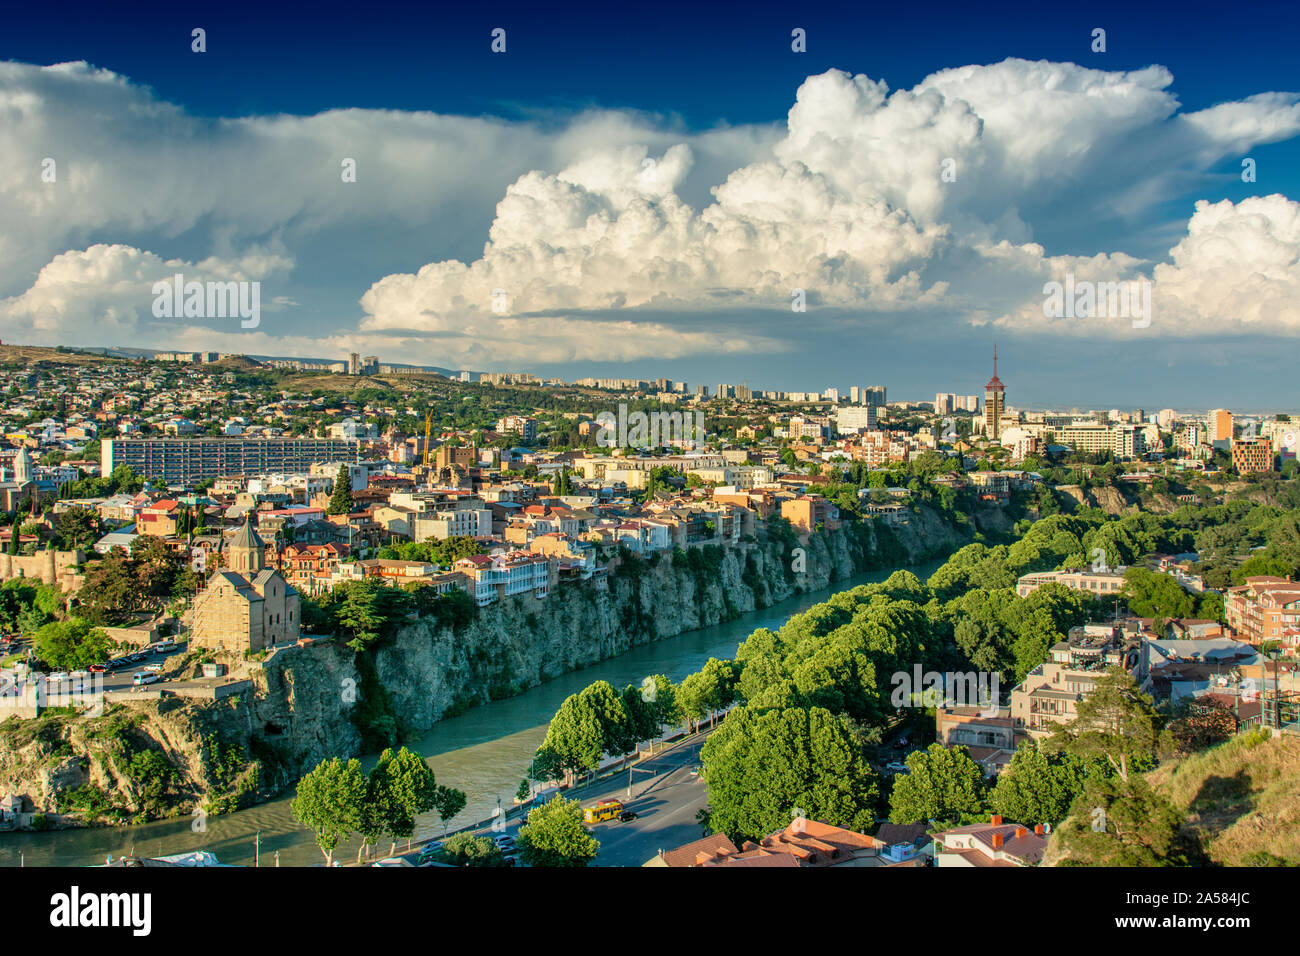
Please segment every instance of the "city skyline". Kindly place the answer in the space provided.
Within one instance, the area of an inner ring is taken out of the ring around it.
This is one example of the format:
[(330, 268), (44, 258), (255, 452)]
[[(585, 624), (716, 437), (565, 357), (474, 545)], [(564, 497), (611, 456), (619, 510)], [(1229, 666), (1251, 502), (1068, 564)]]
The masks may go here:
[[(17, 105), (0, 125), (5, 147), (0, 211), (30, 233), (0, 235), (0, 338), (34, 344), (129, 345), (275, 355), (359, 353), (453, 368), (509, 369), (572, 379), (591, 375), (762, 382), (770, 389), (889, 376), (898, 395), (962, 388), (970, 361), (998, 340), (1025, 403), (1193, 405), (1209, 389), (1221, 404), (1265, 408), (1287, 367), (1285, 350), (1268, 346), (1300, 334), (1300, 100), (1281, 65), (1289, 13), (1259, 14), (1251, 24), (1162, 32), (1159, 15), (1104, 8), (986, 31), (969, 43), (909, 44), (925, 27), (892, 13), (882, 26), (846, 10), (746, 22), (707, 19), (677, 39), (682, 49), (714, 55), (656, 78), (589, 79), (644, 24), (615, 16), (573, 17), (560, 26), (524, 9), (500, 12), (500, 23), (458, 13), (435, 23), (444, 54), (419, 82), (378, 47), (357, 54), (367, 74), (351, 83), (322, 75), (322, 53), (355, 48), (354, 23), (322, 23), (300, 44), (294, 19), (275, 12), (252, 34), (232, 11), (202, 4), (186, 11), (146, 6), (107, 27), (90, 14), (53, 36), (22, 12), (0, 44), (0, 100)], [(261, 312), (252, 319), (159, 317), (152, 286), (182, 272), (192, 280), (257, 286)], [(424, 13), (406, 25), (377, 19), (362, 34), (403, 48), (435, 25)], [(1253, 53), (1216, 61), (1227, 37), (1251, 41)], [(708, 82), (720, 75), (748, 77), (745, 93)], [(1049, 314), (1052, 285), (1069, 290), (1058, 317)]]

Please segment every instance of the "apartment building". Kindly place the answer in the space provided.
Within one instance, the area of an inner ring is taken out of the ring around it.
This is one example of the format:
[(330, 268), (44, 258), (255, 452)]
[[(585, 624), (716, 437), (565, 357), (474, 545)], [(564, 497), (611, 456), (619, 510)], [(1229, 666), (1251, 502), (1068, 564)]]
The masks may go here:
[[(398, 509), (407, 513), (404, 518), (409, 525), (412, 539), (417, 542), (433, 539), (442, 540), (455, 536), (484, 537), (492, 535), (492, 510), (480, 495), (453, 489), (446, 490), (393, 492), (389, 497), (389, 509)], [(385, 512), (386, 519), (390, 519), (394, 516)]]
[(438, 593), (444, 593), (456, 587), (468, 590), (466, 577), (458, 571), (442, 572), (434, 565), (428, 562), (387, 559), (371, 559), (337, 564), (328, 583), (330, 587), (343, 582), (374, 579), (393, 586), (400, 586), (417, 583), (434, 586)]
[(432, 539), (441, 540), (456, 536), (477, 537), (486, 537), (492, 534), (491, 509), (448, 508), (440, 510), (414, 513), (410, 518), (412, 537), (416, 543)]
[(839, 509), (822, 496), (805, 494), (781, 503), (781, 515), (793, 525), (795, 529), (804, 533), (810, 533), (820, 527), (830, 529), (838, 523)]
[(1009, 473), (992, 471), (972, 471), (966, 476), (971, 486), (981, 498), (988, 499), (1005, 500), (1009, 498), (1012, 487), (1012, 478)]
[(1233, 441), (1231, 445), (1231, 455), (1233, 466), (1239, 474), (1245, 474), (1269, 472), (1274, 471), (1274, 453), (1272, 441), (1266, 437), (1257, 439)]
[(873, 405), (850, 405), (836, 409), (836, 428), (841, 435), (873, 430), (877, 427), (877, 407)]
[(498, 420), (496, 427), (497, 432), (503, 434), (517, 434), (522, 442), (526, 444), (534, 442), (537, 437), (537, 429), (538, 423), (536, 419), (524, 416), (511, 415)]
[(453, 446), (444, 444), (438, 447), (434, 453), (434, 467), (439, 471), (452, 468), (465, 471), (476, 465), (478, 455), (476, 446)]
[(467, 578), (469, 592), (481, 607), (506, 597), (529, 593), (540, 599), (548, 595), (550, 562), (546, 557), (525, 551), (511, 551), (490, 555), (475, 555), (458, 560), (452, 568)]
[(824, 421), (819, 419), (808, 419), (798, 416), (790, 418), (786, 431), (788, 437), (792, 440), (809, 440), (816, 441), (826, 439), (829, 425)]
[(347, 555), (347, 547), (331, 543), (315, 545), (289, 544), (279, 554), (279, 565), (281, 572), (290, 585), (302, 593), (316, 594), (329, 588), (331, 575)]
[(360, 459), (359, 443), (355, 440), (216, 437), (195, 437), (191, 438), (107, 439), (101, 443), (101, 474), (108, 475), (117, 467), (127, 465), (142, 477), (160, 479), (168, 483), (184, 483), (230, 475), (257, 475), (271, 472), (308, 473), (313, 465), (330, 462), (358, 463)]
[(1207, 415), (1208, 440), (1211, 444), (1222, 441), (1229, 441), (1233, 438), (1234, 422), (1232, 413), (1225, 409), (1213, 409)]
[(1139, 426), (1119, 424), (1113, 426), (1087, 422), (1075, 422), (1053, 430), (1057, 443), (1074, 447), (1080, 453), (1093, 453), (1110, 452), (1117, 458), (1126, 459), (1140, 457), (1147, 452), (1145, 429)]
[(597, 568), (594, 548), (588, 542), (575, 540), (557, 532), (535, 536), (529, 543), (528, 547), (533, 553), (542, 555), (556, 562), (558, 575), (561, 580), (576, 578), (581, 579), (588, 579), (593, 576)]
[(1027, 734), (1017, 731), (1009, 707), (998, 707), (995, 712), (972, 706), (941, 706), (936, 709), (936, 740), (946, 747), (963, 746), (989, 776), (998, 773), (1009, 764), (1019, 743), (1026, 739)]
[(1077, 716), (1077, 704), (1095, 687), (1096, 681), (1109, 667), (1118, 666), (1132, 673), (1139, 665), (1141, 641), (1127, 635), (1121, 628), (1108, 624), (1089, 624), (1072, 630), (1067, 639), (1053, 646), (1050, 659), (1026, 675), (1025, 680), (1011, 690), (1011, 717), (1015, 733), (1038, 739), (1048, 736), (1058, 724), (1069, 722)]
[(1283, 640), (1288, 629), (1300, 628), (1300, 583), (1276, 576), (1247, 577), (1246, 584), (1228, 589), (1224, 597), (1225, 611), (1228, 624), (1239, 640), (1257, 646), (1266, 641)]
[(1087, 569), (1083, 570), (1070, 570), (1028, 573), (1020, 577), (1017, 581), (1016, 590), (1019, 597), (1024, 598), (1045, 584), (1052, 582), (1059, 583), (1072, 589), (1091, 592), (1100, 595), (1118, 595), (1123, 589), (1126, 566), (1111, 569), (1095, 571)]
[(176, 534), (177, 522), (181, 512), (179, 501), (167, 499), (154, 502), (140, 509), (137, 521), (137, 533), (142, 534), (163, 537)]

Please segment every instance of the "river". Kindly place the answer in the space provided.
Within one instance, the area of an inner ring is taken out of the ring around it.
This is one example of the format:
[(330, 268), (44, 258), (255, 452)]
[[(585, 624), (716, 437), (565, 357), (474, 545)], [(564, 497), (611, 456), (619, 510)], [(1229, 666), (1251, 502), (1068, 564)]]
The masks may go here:
[[(597, 680), (606, 680), (617, 688), (641, 682), (646, 675), (663, 673), (675, 681), (695, 671), (710, 657), (731, 658), (738, 644), (759, 627), (777, 628), (787, 619), (839, 591), (887, 578), (891, 572), (871, 572), (714, 626), (691, 631), (636, 648), (618, 656), (541, 684), (515, 697), (478, 706), (457, 717), (442, 720), (420, 738), (405, 743), (425, 756), (440, 783), (462, 789), (468, 797), (465, 812), (447, 823), (452, 828), (488, 817), (497, 805), (508, 807), (536, 749), (542, 741), (549, 721), (564, 698)], [(126, 827), (0, 834), (0, 866), (81, 866), (102, 863), (107, 856), (158, 856), (203, 849), (213, 851), (223, 863), (253, 866), (260, 841), (260, 866), (282, 865), (299, 866), (321, 863), (323, 859), (309, 832), (296, 823), (290, 812), (291, 792), (275, 800), (228, 815), (207, 818), (204, 832), (196, 832), (197, 821), (186, 818)], [(416, 839), (442, 834), (443, 827), (434, 814), (418, 820)], [(945, 559), (907, 568), (925, 580)], [(359, 844), (354, 841), (339, 847), (335, 859), (354, 858)], [(362, 761), (368, 770), (377, 757), (371, 754)]]

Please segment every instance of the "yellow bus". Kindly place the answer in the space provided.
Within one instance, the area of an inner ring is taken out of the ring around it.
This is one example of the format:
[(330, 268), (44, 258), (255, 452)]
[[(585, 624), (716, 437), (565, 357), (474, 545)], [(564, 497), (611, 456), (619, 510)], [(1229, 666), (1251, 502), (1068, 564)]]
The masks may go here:
[(615, 819), (624, 810), (624, 806), (619, 800), (605, 800), (583, 810), (583, 818), (585, 823), (595, 823)]

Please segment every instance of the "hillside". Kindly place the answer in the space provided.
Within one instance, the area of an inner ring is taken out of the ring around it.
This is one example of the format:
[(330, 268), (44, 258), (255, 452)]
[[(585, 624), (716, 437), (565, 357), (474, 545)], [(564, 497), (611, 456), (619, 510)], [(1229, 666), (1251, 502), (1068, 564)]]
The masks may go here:
[(47, 347), (3, 344), (0, 348), (0, 366), (17, 366), (30, 367), (41, 362), (80, 365), (102, 364), (116, 360), (100, 355), (80, 351), (62, 350), (52, 347)]
[[(1300, 739), (1290, 736), (1271, 738), (1257, 732), (1243, 735), (1198, 753), (1167, 762), (1145, 776), (1158, 795), (1169, 801), (1184, 819), (1177, 845), (1201, 866), (1300, 865), (1300, 796), (1295, 783), (1300, 774)], [(1042, 865), (1084, 864), (1088, 862), (1066, 856), (1061, 836), (1072, 828), (1086, 828), (1077, 811), (1053, 834)]]
[(1300, 793), (1295, 785), (1300, 776), (1300, 739), (1291, 736), (1262, 740), (1256, 735), (1246, 735), (1153, 771), (1147, 778), (1159, 792), (1188, 814), (1183, 831), (1195, 836), (1212, 863), (1227, 866), (1247, 865), (1247, 857), (1264, 851), (1286, 860), (1291, 865), (1300, 865)]

